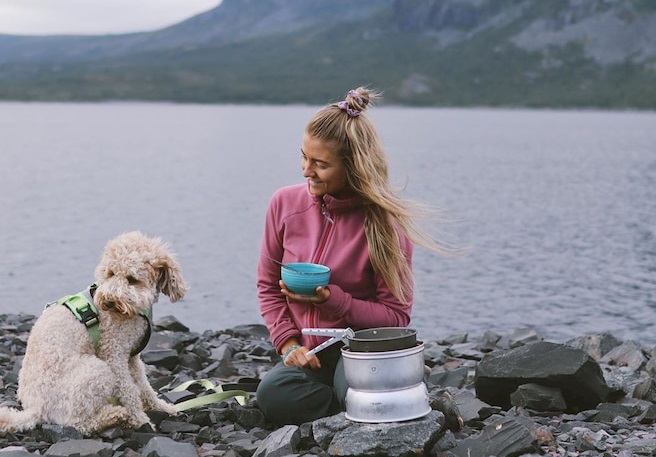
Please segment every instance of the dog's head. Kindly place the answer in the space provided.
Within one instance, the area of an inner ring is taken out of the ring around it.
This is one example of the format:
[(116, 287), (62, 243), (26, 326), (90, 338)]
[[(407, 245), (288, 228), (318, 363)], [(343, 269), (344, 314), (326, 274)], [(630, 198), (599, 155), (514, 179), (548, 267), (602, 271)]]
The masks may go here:
[(137, 231), (122, 234), (107, 243), (98, 266), (96, 267), (95, 276), (98, 287), (93, 300), (100, 309), (128, 317), (142, 313), (158, 300), (159, 293), (165, 293), (173, 303), (182, 298), (187, 290), (179, 264), (165, 243), (158, 238), (150, 238)]

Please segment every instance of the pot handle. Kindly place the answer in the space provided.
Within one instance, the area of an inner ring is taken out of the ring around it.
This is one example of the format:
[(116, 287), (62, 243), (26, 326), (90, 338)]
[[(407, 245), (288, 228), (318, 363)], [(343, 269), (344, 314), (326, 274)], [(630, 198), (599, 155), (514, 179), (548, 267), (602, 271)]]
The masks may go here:
[(346, 344), (349, 337), (352, 338), (356, 335), (351, 328), (341, 329), (321, 328), (313, 329), (305, 328), (301, 330), (304, 335), (325, 336), (331, 336), (331, 338), (312, 349), (307, 354), (308, 356), (313, 355), (322, 350), (340, 341)]

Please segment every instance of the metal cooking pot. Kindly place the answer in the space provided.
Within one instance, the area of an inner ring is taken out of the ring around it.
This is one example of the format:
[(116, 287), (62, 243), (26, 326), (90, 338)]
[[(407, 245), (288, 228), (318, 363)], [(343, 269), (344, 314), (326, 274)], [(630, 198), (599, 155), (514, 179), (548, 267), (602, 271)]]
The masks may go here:
[(392, 390), (405, 388), (422, 382), (424, 374), (424, 346), (422, 342), (411, 348), (394, 351), (374, 352), (355, 352), (349, 347), (342, 347), (342, 353), (346, 380), (349, 386), (356, 389), (366, 391)]
[(341, 341), (354, 352), (374, 352), (393, 351), (410, 348), (416, 346), (417, 342), (417, 330), (403, 327), (381, 327), (354, 331), (350, 328), (335, 329), (329, 328), (306, 328), (302, 329), (302, 334), (329, 337), (331, 338), (309, 351), (307, 355), (312, 355), (322, 350), (331, 345)]
[(365, 391), (349, 388), (346, 395), (346, 418), (355, 422), (376, 423), (405, 421), (420, 418), (431, 412), (426, 385), (423, 382), (409, 388), (399, 390), (375, 392)]
[(355, 331), (355, 336), (348, 338), (348, 345), (353, 352), (371, 352), (394, 351), (402, 349), (410, 348), (416, 345), (417, 339), (417, 330), (403, 327), (382, 327), (380, 328), (374, 328)]

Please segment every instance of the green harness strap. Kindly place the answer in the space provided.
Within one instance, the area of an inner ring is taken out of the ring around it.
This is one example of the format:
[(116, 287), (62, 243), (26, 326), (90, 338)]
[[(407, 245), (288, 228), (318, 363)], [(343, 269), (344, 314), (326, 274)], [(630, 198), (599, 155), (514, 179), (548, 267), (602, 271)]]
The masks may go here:
[[(77, 294), (66, 296), (54, 303), (66, 305), (77, 319), (84, 324), (87, 329), (94, 348), (98, 351), (101, 335), (99, 323), (99, 317), (97, 309), (93, 303), (93, 294), (98, 285), (92, 284), (85, 290)], [(152, 330), (152, 310), (149, 308), (140, 315), (147, 320), (148, 328), (138, 347), (129, 355), (134, 356), (138, 354), (147, 346)]]
[(86, 326), (93, 345), (96, 351), (98, 350), (101, 335), (99, 325), (98, 313), (90, 294), (89, 289), (74, 295), (65, 296), (57, 301), (57, 304), (62, 304), (68, 307), (75, 317)]

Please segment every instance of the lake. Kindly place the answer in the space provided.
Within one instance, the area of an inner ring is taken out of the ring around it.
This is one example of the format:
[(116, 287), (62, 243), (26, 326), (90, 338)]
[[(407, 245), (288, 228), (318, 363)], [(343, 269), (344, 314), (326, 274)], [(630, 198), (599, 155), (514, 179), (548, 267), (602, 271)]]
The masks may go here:
[[(520, 328), (535, 327), (549, 340), (558, 341), (603, 331), (644, 344), (656, 344), (656, 149), (656, 113), (501, 109), (436, 109), (381, 106), (370, 111), (388, 151), (393, 180), (407, 197), (445, 209), (452, 223), (425, 222), (435, 234), (471, 247), (467, 256), (443, 257), (416, 248), (414, 270), (417, 285), (412, 325), (425, 341), (465, 332), (477, 337), (488, 329), (506, 334)], [(164, 295), (155, 309), (155, 318), (171, 314), (195, 331), (226, 329), (241, 324), (262, 323), (256, 298), (255, 272), (265, 210), (270, 195), (280, 186), (302, 181), (299, 147), (304, 126), (319, 106), (246, 106), (143, 103), (92, 103), (88, 104), (0, 102), (0, 248), (0, 313), (39, 313), (45, 303), (82, 290), (91, 280), (105, 242), (119, 233), (137, 229), (167, 241), (176, 252), (191, 289), (183, 301), (171, 304)]]

